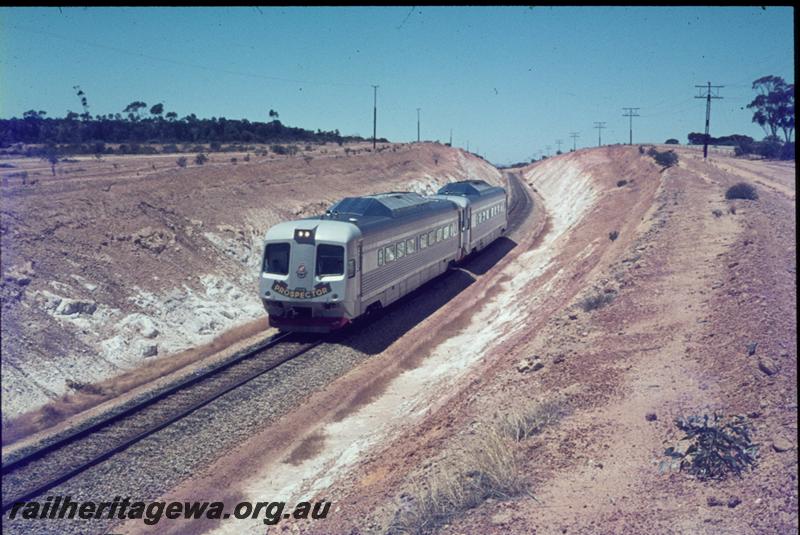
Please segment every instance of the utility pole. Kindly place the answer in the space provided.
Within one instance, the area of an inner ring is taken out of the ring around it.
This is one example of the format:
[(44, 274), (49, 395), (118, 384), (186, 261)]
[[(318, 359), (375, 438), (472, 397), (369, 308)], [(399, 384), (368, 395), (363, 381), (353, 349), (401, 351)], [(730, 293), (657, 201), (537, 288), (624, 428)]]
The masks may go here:
[(601, 137), (601, 135), (602, 129), (606, 128), (605, 124), (607, 123), (605, 122), (595, 122), (595, 126), (593, 127), (598, 129), (598, 147), (602, 146)]
[(554, 142), (558, 145), (558, 149), (557, 153), (560, 153), (561, 151), (561, 146), (563, 142), (563, 141), (559, 139)]
[(579, 137), (579, 132), (571, 132), (569, 136), (573, 138), (573, 151), (577, 150), (576, 149), (576, 138)]
[(377, 148), (376, 147), (376, 131), (377, 109), (377, 91), (378, 85), (372, 85), (374, 92), (374, 97), (373, 120), (373, 149)]
[[(718, 93), (720, 88), (725, 87), (721, 85), (713, 86), (708, 81), (707, 86), (695, 85), (696, 88), (701, 89), (706, 89), (706, 95), (702, 95), (700, 90), (695, 98), (705, 98), (707, 103), (706, 110), (705, 132), (704, 141), (704, 148), (703, 152), (705, 160), (707, 157), (709, 134), (711, 101), (711, 99), (723, 99)], [(712, 94), (712, 88), (716, 90), (717, 94)]]
[(629, 117), (629, 144), (632, 145), (632, 117), (639, 117), (638, 113), (637, 113), (640, 108), (624, 107), (623, 108), (627, 113), (623, 114), (624, 117)]
[(416, 108), (417, 114), (417, 142), (420, 142), (420, 112), (421, 108)]

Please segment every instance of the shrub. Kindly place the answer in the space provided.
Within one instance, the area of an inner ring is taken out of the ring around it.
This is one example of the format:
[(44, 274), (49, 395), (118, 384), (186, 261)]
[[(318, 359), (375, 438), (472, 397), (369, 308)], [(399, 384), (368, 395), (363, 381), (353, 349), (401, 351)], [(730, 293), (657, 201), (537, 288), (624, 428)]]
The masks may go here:
[(748, 183), (742, 182), (729, 187), (725, 194), (725, 198), (729, 200), (734, 199), (758, 200), (758, 194), (754, 186)]
[(734, 149), (734, 154), (737, 156), (745, 156), (754, 153), (756, 148), (756, 145), (752, 139), (753, 138), (745, 138), (741, 139)]
[(781, 151), (779, 156), (781, 160), (795, 160), (795, 142), (787, 142), (782, 146)]
[(221, 143), (217, 141), (212, 141), (210, 144), (210, 151), (217, 152), (221, 151)]
[(611, 241), (615, 241), (618, 238), (619, 234), (617, 230), (616, 230), (609, 232), (609, 238)]
[(768, 159), (776, 159), (781, 155), (782, 145), (779, 138), (772, 136), (767, 136), (762, 142), (758, 144), (757, 153), (761, 156)]
[(675, 165), (678, 163), (678, 156), (672, 151), (668, 151), (664, 152), (658, 152), (653, 156), (657, 164), (661, 165), (665, 169)]
[(617, 187), (621, 187), (625, 186), (628, 182), (629, 181), (623, 179), (616, 182)]
[(196, 155), (195, 159), (195, 163), (198, 165), (202, 165), (208, 161), (208, 157), (203, 153), (200, 153)]
[(236, 165), (238, 160), (237, 159), (236, 157), (232, 157), (231, 159), (230, 157), (230, 162), (234, 165)]
[(674, 138), (670, 138), (665, 141), (665, 144), (669, 144), (678, 145), (680, 141)]
[(587, 312), (598, 309), (610, 303), (615, 299), (616, 295), (615, 293), (600, 292), (596, 294), (585, 297), (579, 304), (584, 311)]
[(187, 158), (182, 156), (183, 157), (179, 157), (176, 161), (176, 163), (179, 167), (184, 168), (187, 166)]
[(723, 214), (722, 210), (718, 209), (714, 209), (713, 211), (712, 209), (712, 214), (717, 218), (721, 217)]
[(755, 465), (758, 446), (751, 439), (751, 431), (744, 417), (724, 418), (715, 412), (710, 420), (708, 415), (676, 419), (675, 424), (685, 435), (682, 440), (689, 443), (685, 451), (676, 451), (675, 447), (666, 448), (665, 454), (680, 461), (680, 469), (686, 471), (701, 480), (725, 480), (731, 473), (741, 477), (741, 473)]
[(248, 153), (243, 157), (243, 161), (248, 162), (250, 161), (250, 154)]
[(639, 153), (641, 154), (645, 154), (645, 150), (643, 146), (639, 146)]

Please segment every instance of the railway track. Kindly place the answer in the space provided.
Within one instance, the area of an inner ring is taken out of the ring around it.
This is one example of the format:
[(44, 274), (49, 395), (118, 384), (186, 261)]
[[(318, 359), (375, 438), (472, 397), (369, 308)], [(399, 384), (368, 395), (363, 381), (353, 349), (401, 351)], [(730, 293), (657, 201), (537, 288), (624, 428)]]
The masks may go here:
[(522, 180), (516, 172), (506, 172), (507, 181), (512, 193), (508, 211), (508, 228), (506, 234), (507, 235), (518, 228), (531, 212), (533, 208), (533, 203), (529, 194), (525, 191)]
[(109, 415), (90, 425), (9, 462), (2, 466), (2, 511), (3, 515), (15, 503), (39, 496), (188, 415), (241, 386), (317, 346), (322, 340), (305, 340), (297, 335), (283, 334), (274, 337), (262, 346), (208, 371), (188, 378), (143, 401), (134, 404), (117, 414)]
[[(212, 369), (199, 373), (171, 386), (151, 397), (131, 405), (120, 412), (106, 416), (88, 426), (53, 441), (33, 451), (26, 452), (2, 466), (2, 514), (6, 513), (16, 502), (28, 501), (73, 478), (234, 390), (319, 345), (322, 340), (305, 338), (289, 334), (281, 334), (274, 337), (261, 346)], [(507, 176), (509, 185), (513, 190), (509, 211), (508, 232), (516, 229), (526, 219), (532, 208), (532, 202), (516, 173), (508, 172)]]

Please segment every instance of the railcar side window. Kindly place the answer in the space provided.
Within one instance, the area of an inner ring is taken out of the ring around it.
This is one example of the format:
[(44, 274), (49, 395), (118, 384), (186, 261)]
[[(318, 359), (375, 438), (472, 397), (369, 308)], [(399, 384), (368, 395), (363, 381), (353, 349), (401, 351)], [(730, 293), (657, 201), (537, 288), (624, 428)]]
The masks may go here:
[(288, 243), (271, 243), (266, 246), (265, 250), (263, 266), (263, 271), (268, 273), (284, 275), (288, 274), (290, 246)]
[(443, 237), (444, 239), (448, 239), (450, 236), (450, 225), (446, 225), (443, 229)]
[(380, 266), (384, 265), (384, 248), (380, 248), (378, 251), (378, 266)]
[(424, 249), (427, 248), (428, 244), (427, 237), (427, 233), (423, 233), (425, 234), (420, 235), (420, 249)]
[(416, 250), (416, 242), (414, 238), (413, 238), (406, 240), (406, 251), (408, 255), (413, 254)]
[(344, 274), (344, 248), (341, 246), (325, 244), (319, 244), (317, 248), (316, 276), (333, 275), (340, 275)]
[(386, 263), (388, 263), (394, 261), (396, 257), (395, 245), (390, 245), (385, 248), (386, 254), (385, 252), (385, 257)]
[(348, 262), (348, 278), (352, 278), (355, 276), (356, 268), (355, 259), (349, 259)]
[(435, 230), (433, 230), (428, 233), (428, 241), (429, 245), (433, 245), (436, 241), (436, 234)]
[(442, 241), (443, 237), (443, 227), (440, 227), (436, 229), (436, 238), (437, 242), (440, 241)]
[(404, 241), (400, 241), (397, 245), (397, 257), (398, 259), (403, 257), (404, 255), (405, 257), (405, 243)]

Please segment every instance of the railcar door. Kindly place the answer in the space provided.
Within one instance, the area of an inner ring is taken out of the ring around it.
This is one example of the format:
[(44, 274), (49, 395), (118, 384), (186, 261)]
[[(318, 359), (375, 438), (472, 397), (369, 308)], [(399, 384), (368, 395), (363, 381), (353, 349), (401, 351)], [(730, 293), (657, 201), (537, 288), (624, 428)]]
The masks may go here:
[(359, 240), (357, 244), (357, 263), (354, 287), (355, 298), (354, 296), (355, 308), (354, 315), (359, 316), (363, 311), (362, 303), (363, 285), (363, 240)]
[(471, 222), (472, 218), (471, 216), (472, 208), (471, 210), (471, 204), (466, 207), (465, 212), (464, 219), (462, 223), (463, 247), (464, 251), (464, 255), (470, 254), (471, 232)]

